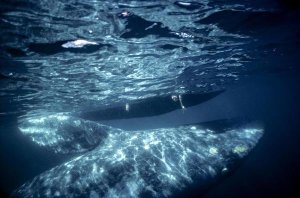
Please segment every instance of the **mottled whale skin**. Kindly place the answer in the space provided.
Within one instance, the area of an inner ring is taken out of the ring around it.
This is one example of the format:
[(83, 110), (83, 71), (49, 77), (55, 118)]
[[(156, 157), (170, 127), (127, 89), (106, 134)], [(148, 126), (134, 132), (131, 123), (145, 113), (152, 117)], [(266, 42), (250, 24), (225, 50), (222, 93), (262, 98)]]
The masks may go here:
[(30, 137), (32, 141), (42, 146), (43, 146), (56, 153), (61, 153), (65, 154), (70, 153), (78, 153), (87, 151), (97, 146), (104, 139), (105, 139), (108, 133), (111, 129), (110, 127), (93, 122), (70, 116), (66, 114), (59, 113), (53, 115), (41, 116), (23, 120), (19, 123), (19, 128), (22, 132)]
[[(225, 172), (230, 171), (230, 165), (245, 156), (257, 143), (263, 134), (263, 129), (259, 127), (250, 125), (229, 129), (222, 133), (197, 125), (186, 125), (177, 127), (132, 131), (127, 131), (103, 125), (92, 121), (88, 121), (65, 114), (55, 114), (47, 116), (23, 120), (19, 125), (20, 130), (38, 144), (58, 153), (71, 153), (77, 152), (78, 156), (67, 162), (57, 166), (37, 176), (16, 189), (13, 196), (20, 197), (147, 197), (168, 197), (192, 184), (206, 184), (217, 178)], [(81, 133), (74, 135), (73, 131)]]

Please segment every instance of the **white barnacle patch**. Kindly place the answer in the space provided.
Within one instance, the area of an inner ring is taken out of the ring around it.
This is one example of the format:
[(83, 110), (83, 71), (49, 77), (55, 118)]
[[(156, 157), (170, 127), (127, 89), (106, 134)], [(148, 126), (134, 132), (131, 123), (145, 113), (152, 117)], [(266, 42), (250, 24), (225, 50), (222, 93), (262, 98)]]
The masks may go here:
[(99, 173), (104, 173), (104, 169), (102, 167), (99, 169)]
[(116, 151), (118, 152), (117, 153), (116, 157), (117, 161), (122, 161), (126, 159), (126, 156), (124, 152), (120, 149)]
[(124, 17), (127, 17), (131, 15), (132, 14), (127, 11), (123, 11), (122, 13), (121, 11), (121, 15)]
[(190, 129), (192, 130), (196, 130), (197, 129), (196, 126), (192, 126)]
[(210, 155), (214, 155), (218, 154), (218, 149), (215, 147), (210, 147), (209, 150)]
[[(201, 129), (195, 130), (196, 129), (192, 129), (194, 134), (199, 137), (203, 137), (205, 133), (206, 136), (207, 135), (205, 130)], [(208, 133), (208, 135), (209, 135), (209, 134)]]
[(190, 34), (183, 32), (176, 32), (175, 34), (179, 36), (179, 37), (186, 38), (194, 38), (194, 36)]
[(245, 136), (247, 137), (251, 137), (253, 134), (262, 132), (262, 130), (258, 129), (251, 129), (245, 128), (247, 129), (243, 129), (245, 130), (243, 131)]
[(60, 121), (64, 121), (70, 118), (69, 117), (69, 116), (61, 114), (55, 114), (57, 115), (52, 115), (48, 117), (51, 118), (55, 118)]
[(80, 120), (75, 120), (74, 122), (75, 126), (78, 126), (76, 127), (80, 126), (81, 122)]
[(134, 136), (130, 137), (130, 141), (136, 140), (138, 137), (137, 135), (132, 135)]
[(71, 175), (69, 174), (68, 173), (65, 177), (65, 183), (67, 184), (71, 182)]
[(42, 123), (45, 121), (46, 117), (40, 117), (38, 118), (27, 119), (29, 120), (27, 121), (33, 124), (37, 124)]
[(208, 129), (205, 130), (209, 133), (213, 133), (215, 131)]
[(144, 147), (145, 150), (147, 150), (151, 147), (150, 146), (149, 144), (145, 144)]
[(98, 43), (94, 42), (81, 39), (77, 39), (79, 40), (70, 41), (66, 43), (62, 44), (62, 47), (67, 48), (81, 48), (87, 45), (98, 45)]
[(39, 131), (39, 128), (33, 127), (19, 127), (20, 131), (21, 131), (26, 134), (33, 134)]
[(92, 171), (94, 174), (98, 173), (98, 168), (96, 163), (93, 163), (92, 167)]
[(248, 151), (248, 147), (245, 145), (238, 145), (234, 147), (233, 152), (234, 153), (241, 155)]

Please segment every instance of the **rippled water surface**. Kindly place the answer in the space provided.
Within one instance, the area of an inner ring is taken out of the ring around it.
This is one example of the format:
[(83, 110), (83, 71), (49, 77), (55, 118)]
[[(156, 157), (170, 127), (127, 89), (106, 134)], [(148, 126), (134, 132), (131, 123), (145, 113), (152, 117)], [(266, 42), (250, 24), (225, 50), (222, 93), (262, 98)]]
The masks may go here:
[[(274, 91), (270, 91), (272, 86), (264, 81), (255, 80), (257, 76), (274, 75), (290, 72), (296, 74), (298, 70), (300, 23), (299, 13), (294, 4), (293, 9), (281, 1), (217, 1), (213, 0), (193, 1), (177, 1), (173, 0), (157, 1), (37, 0), (5, 0), (0, 3), (0, 106), (1, 138), (6, 139), (6, 134), (12, 134), (9, 140), (20, 143), (27, 153), (23, 161), (29, 164), (23, 169), (11, 168), (20, 172), (19, 177), (7, 185), (2, 184), (4, 193), (24, 197), (52, 196), (116, 197), (170, 197), (191, 187), (206, 191), (211, 185), (228, 175), (255, 146), (264, 133), (265, 111), (258, 113), (253, 109), (263, 109), (264, 93), (270, 95), (270, 109), (276, 109)], [(15, 147), (15, 156), (21, 155), (19, 150), (8, 141), (3, 148)], [(235, 91), (234, 86), (241, 86), (246, 79), (253, 83)], [(245, 110), (250, 101), (255, 101), (251, 111)], [(27, 162), (36, 156), (41, 158), (35, 163)], [(269, 78), (277, 83), (281, 76)], [(8, 164), (14, 163), (14, 157)], [(257, 88), (261, 91), (252, 93)], [(14, 175), (9, 173), (4, 178)], [(268, 88), (262, 88), (266, 83)]]
[[(261, 31), (265, 25), (272, 26), (268, 21), (274, 17), (281, 18), (278, 13), (237, 4), (225, 4), (206, 1), (190, 3), (182, 3), (174, 1), (103, 1), (47, 1), (34, 2), (26, 1), (7, 2), (3, 7), (1, 18), (1, 40), (5, 50), (1, 52), (3, 57), (14, 57), (13, 62), (4, 59), (2, 76), (15, 81), (15, 83), (2, 85), (3, 95), (14, 95), (13, 100), (22, 103), (17, 112), (74, 111), (90, 108), (129, 102), (139, 99), (173, 94), (194, 93), (201, 93), (214, 90), (222, 90), (227, 83), (235, 81), (256, 68), (246, 67), (245, 63), (251, 62), (262, 51), (255, 52), (251, 46), (258, 45), (262, 47), (260, 42), (250, 34), (254, 31)], [(82, 39), (93, 43), (77, 48), (64, 46), (67, 42), (74, 41)], [(12, 65), (6, 68), (4, 64)]]

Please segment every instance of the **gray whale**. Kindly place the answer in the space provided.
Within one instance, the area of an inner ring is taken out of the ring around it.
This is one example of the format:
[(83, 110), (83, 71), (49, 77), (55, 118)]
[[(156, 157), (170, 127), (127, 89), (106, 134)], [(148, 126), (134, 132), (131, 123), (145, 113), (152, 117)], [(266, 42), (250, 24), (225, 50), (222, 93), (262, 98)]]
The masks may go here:
[(23, 120), (19, 127), (22, 133), (26, 134), (36, 143), (57, 153), (78, 153), (78, 156), (67, 162), (57, 166), (37, 176), (16, 189), (13, 196), (22, 197), (168, 197), (194, 183), (201, 184), (209, 183), (224, 173), (230, 171), (230, 164), (246, 156), (259, 140), (264, 130), (256, 125), (247, 125), (225, 131), (221, 133), (199, 125), (187, 125), (175, 127), (132, 131), (128, 131), (103, 125), (93, 121), (88, 121), (65, 114), (54, 114), (36, 118)]

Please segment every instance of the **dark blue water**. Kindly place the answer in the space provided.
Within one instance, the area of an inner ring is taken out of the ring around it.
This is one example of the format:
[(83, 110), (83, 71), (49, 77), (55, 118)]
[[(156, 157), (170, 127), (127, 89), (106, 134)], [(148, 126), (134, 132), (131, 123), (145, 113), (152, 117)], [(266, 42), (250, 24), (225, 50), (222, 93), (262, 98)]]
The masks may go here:
[(300, 111), (299, 65), (300, 29), (300, 7), (293, 1), (266, 0), (262, 1), (137, 1), (50, 1), (43, 0), (35, 1), (11, 0), (0, 2), (0, 188), (1, 196), (30, 197), (44, 196), (107, 197), (240, 197), (296, 197), (300, 163), (299, 119)]

